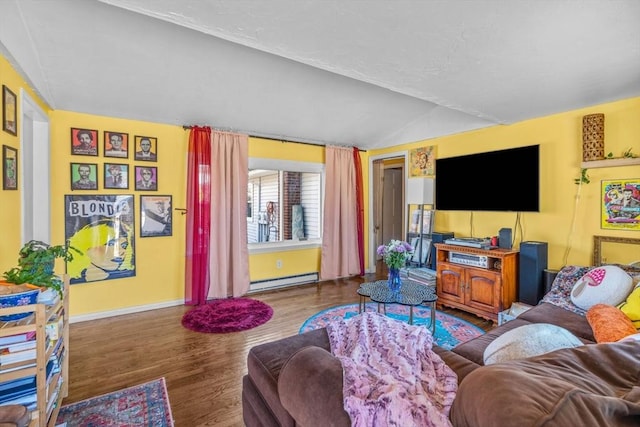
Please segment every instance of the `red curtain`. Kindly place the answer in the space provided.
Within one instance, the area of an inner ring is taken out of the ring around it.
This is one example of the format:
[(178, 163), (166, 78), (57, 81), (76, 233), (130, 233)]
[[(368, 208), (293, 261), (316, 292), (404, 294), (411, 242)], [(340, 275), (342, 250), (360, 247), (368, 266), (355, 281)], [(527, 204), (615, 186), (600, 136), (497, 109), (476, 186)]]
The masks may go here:
[(362, 165), (358, 147), (353, 147), (353, 153), (356, 176), (356, 200), (357, 218), (356, 216), (357, 224), (357, 241), (360, 266), (360, 274), (362, 277), (365, 273), (364, 262), (364, 205), (363, 186)]
[(211, 187), (210, 179), (211, 157), (211, 128), (194, 126), (191, 130), (189, 137), (187, 179), (187, 212), (186, 239), (185, 290), (185, 304), (196, 305), (206, 303), (210, 282), (209, 259)]

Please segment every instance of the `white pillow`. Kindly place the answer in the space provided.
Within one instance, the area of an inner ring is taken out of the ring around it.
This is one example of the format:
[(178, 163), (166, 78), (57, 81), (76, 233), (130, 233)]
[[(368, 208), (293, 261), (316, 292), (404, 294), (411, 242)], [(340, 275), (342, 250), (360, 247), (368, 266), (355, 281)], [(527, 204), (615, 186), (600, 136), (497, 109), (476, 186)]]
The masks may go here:
[(570, 296), (573, 303), (582, 309), (586, 310), (590, 309), (593, 305), (601, 303), (616, 306), (625, 300), (631, 292), (633, 288), (633, 278), (619, 267), (611, 265), (604, 265), (606, 266), (595, 267), (591, 269), (578, 280), (573, 287)]
[(503, 334), (490, 343), (485, 349), (483, 357), (485, 365), (517, 359), (521, 359), (547, 353), (559, 349), (576, 347), (584, 345), (577, 337), (567, 330), (556, 325), (543, 323), (537, 323), (518, 327)]

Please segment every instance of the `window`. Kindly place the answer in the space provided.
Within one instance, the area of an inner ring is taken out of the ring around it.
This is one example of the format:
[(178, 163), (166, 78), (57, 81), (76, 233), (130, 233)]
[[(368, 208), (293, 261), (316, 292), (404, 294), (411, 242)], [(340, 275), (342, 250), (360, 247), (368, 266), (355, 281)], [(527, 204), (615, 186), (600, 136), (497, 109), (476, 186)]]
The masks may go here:
[(249, 165), (247, 220), (247, 240), (249, 244), (294, 241), (318, 241), (321, 237), (322, 218), (321, 214), (323, 174), (324, 164), (283, 161), (251, 158)]

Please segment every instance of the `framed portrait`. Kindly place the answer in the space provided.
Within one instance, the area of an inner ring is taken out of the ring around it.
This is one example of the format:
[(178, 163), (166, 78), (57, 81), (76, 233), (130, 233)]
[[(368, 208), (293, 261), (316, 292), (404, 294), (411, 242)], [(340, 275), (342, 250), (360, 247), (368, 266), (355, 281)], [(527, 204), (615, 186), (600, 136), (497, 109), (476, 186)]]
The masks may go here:
[(2, 87), (3, 91), (2, 95), (3, 105), (3, 118), (2, 122), (4, 131), (12, 135), (17, 136), (17, 98), (15, 93), (10, 90), (7, 86), (3, 85)]
[(104, 189), (128, 189), (129, 187), (128, 177), (129, 173), (129, 164), (105, 163), (104, 166)]
[(128, 158), (129, 136), (127, 133), (122, 132), (108, 131), (104, 131), (103, 144), (103, 152), (105, 157)]
[(97, 164), (91, 163), (70, 163), (71, 190), (98, 190), (98, 181)]
[(409, 177), (435, 177), (435, 164), (436, 146), (429, 146), (427, 147), (422, 147), (410, 150), (409, 155)]
[(153, 137), (143, 136), (134, 136), (135, 144), (135, 160), (157, 162), (157, 138)]
[(620, 180), (603, 180), (601, 183), (602, 204), (601, 205), (601, 229), (607, 229), (640, 231), (640, 179), (622, 179)]
[(71, 154), (75, 155), (98, 156), (98, 131), (96, 130), (76, 128), (71, 128)]
[(168, 195), (155, 195), (151, 196), (145, 195), (140, 195), (140, 228), (141, 226), (140, 236), (145, 237), (172, 236), (172, 196)]
[(157, 191), (157, 167), (135, 166), (135, 190), (144, 191)]
[(3, 144), (3, 190), (18, 190), (18, 150)]
[(134, 195), (65, 195), (65, 237), (71, 246), (81, 251), (80, 255), (74, 255), (74, 259), (66, 264), (66, 270), (70, 277), (70, 284), (77, 284), (131, 277), (136, 275), (135, 254), (135, 240)]

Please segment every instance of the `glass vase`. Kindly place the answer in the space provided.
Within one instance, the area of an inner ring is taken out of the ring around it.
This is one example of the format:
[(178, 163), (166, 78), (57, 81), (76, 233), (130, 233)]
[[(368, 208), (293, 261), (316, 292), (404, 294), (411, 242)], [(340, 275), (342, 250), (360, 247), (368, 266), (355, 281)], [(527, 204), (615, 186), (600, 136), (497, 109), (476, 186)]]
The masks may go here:
[(401, 286), (400, 269), (398, 268), (389, 267), (388, 270), (388, 285), (390, 290), (394, 292), (400, 291), (399, 290)]

